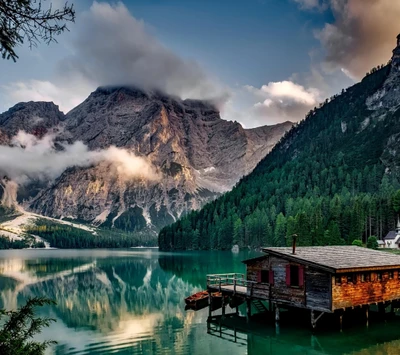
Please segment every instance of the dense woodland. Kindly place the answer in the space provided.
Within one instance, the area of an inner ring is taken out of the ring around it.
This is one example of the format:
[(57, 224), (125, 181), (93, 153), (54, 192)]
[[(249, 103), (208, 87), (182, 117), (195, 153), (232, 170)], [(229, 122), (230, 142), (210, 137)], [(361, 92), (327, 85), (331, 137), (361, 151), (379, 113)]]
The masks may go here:
[(395, 167), (400, 167), (399, 158), (391, 156), (390, 160), (393, 165), (389, 167), (383, 163), (387, 155), (386, 144), (390, 136), (400, 132), (400, 110), (388, 112), (385, 118), (366, 122), (365, 118), (371, 115), (365, 104), (366, 99), (382, 85), (390, 70), (390, 65), (372, 70), (362, 81), (322, 104), (311, 112), (282, 138), (272, 151), (249, 176), (243, 178), (233, 190), (198, 211), (194, 211), (175, 223), (162, 229), (159, 235), (159, 247), (164, 250), (190, 250), (229, 249), (234, 243), (242, 247), (283, 246), (291, 243), (290, 235), (298, 234), (298, 245), (325, 245), (348, 244), (359, 239), (365, 242), (372, 235), (381, 238), (390, 230), (394, 230), (400, 202), (399, 182)]
[(44, 239), (49, 242), (51, 247), (62, 248), (125, 248), (139, 246), (153, 246), (152, 240), (145, 235), (143, 237), (138, 234), (133, 235), (104, 229), (97, 229), (94, 235), (92, 232), (70, 226), (69, 225), (56, 223), (52, 221), (41, 219), (36, 222), (36, 225), (30, 226), (26, 228), (26, 233), (36, 235)]

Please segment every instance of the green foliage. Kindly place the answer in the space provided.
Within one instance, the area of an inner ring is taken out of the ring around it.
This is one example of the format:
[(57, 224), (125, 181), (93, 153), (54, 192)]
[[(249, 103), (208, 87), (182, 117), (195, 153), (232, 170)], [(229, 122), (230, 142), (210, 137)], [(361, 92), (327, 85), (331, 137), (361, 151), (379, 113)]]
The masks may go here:
[(37, 221), (35, 225), (30, 226), (26, 228), (26, 233), (36, 235), (49, 242), (51, 247), (62, 248), (126, 248), (138, 246), (154, 246), (155, 242), (154, 238), (148, 235), (139, 233), (125, 233), (104, 229), (97, 229), (95, 234), (89, 231), (43, 219)]
[(363, 245), (362, 241), (357, 239), (353, 241), (352, 244), (353, 246), (357, 246), (362, 247)]
[(374, 249), (378, 249), (379, 245), (378, 244), (378, 240), (376, 236), (370, 236), (367, 241), (367, 248)]
[(7, 237), (2, 237), (0, 234), (0, 249), (21, 249), (26, 248), (29, 246), (25, 240), (17, 240), (13, 241), (11, 240)]
[[(257, 247), (261, 245), (270, 246), (288, 245), (291, 234), (298, 234), (298, 245), (350, 245), (355, 240), (366, 241), (372, 234), (381, 238), (396, 225), (395, 205), (395, 195), (400, 186), (396, 174), (385, 174), (386, 167), (382, 162), (392, 159), (386, 148), (389, 138), (400, 131), (400, 111), (387, 113), (385, 120), (371, 119), (370, 124), (364, 128), (363, 123), (371, 114), (365, 105), (366, 99), (379, 89), (389, 73), (389, 66), (375, 70), (362, 81), (311, 111), (306, 118), (294, 126), (259, 164), (251, 174), (243, 178), (234, 189), (197, 211), (190, 213), (175, 223), (162, 229), (159, 235), (159, 247), (164, 250), (201, 249), (230, 249), (233, 243), (243, 246)], [(192, 243), (196, 229), (196, 244)]]
[(395, 212), (399, 214), (400, 210), (400, 190), (397, 190), (393, 197), (393, 208)]
[(51, 341), (37, 342), (31, 340), (37, 334), (41, 332), (42, 328), (51, 326), (49, 325), (56, 320), (48, 318), (35, 317), (35, 307), (42, 307), (42, 306), (55, 304), (55, 302), (45, 298), (32, 298), (27, 301), (27, 303), (16, 311), (12, 311), (0, 310), (0, 321), (4, 322), (3, 318), (6, 318), (4, 325), (0, 330), (0, 354), (5, 355), (42, 355), (48, 347), (56, 342)]
[(42, 41), (48, 44), (55, 41), (56, 36), (67, 30), (66, 22), (74, 21), (75, 17), (75, 12), (72, 5), (65, 4), (63, 8), (59, 9), (55, 9), (50, 6), (46, 6), (42, 4), (42, 0), (0, 0), (0, 53), (3, 58), (15, 60), (19, 58), (15, 51), (15, 48), (27, 41), (30, 47), (35, 47)]

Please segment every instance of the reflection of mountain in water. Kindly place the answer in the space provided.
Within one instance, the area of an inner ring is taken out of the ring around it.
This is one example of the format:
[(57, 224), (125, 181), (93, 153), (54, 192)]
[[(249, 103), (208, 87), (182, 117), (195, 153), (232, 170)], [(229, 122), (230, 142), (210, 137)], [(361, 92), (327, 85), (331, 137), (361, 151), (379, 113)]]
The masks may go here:
[(16, 251), (13, 257), (4, 258), (4, 254), (0, 253), (0, 307), (14, 308), (28, 297), (45, 295), (58, 301), (58, 306), (43, 310), (44, 314), (57, 318), (57, 322), (43, 333), (43, 338), (58, 340), (58, 344), (55, 350), (56, 355), (97, 354), (150, 354), (154, 353), (179, 354), (193, 354), (222, 353), (231, 355), (247, 353), (252, 354), (339, 354), (368, 355), (378, 353), (400, 353), (399, 342), (399, 322), (375, 323), (371, 321), (370, 329), (360, 328), (339, 332), (319, 333), (313, 337), (307, 327), (302, 328), (295, 324), (291, 326), (282, 325), (280, 336), (275, 336), (275, 327), (267, 322), (262, 323), (242, 321), (234, 326), (242, 332), (243, 345), (207, 334), (207, 309), (197, 312), (185, 312), (183, 297), (205, 287), (205, 275), (209, 273), (243, 272), (244, 268), (240, 261), (254, 255), (217, 252), (171, 254), (106, 251), (47, 251)]
[[(92, 332), (96, 332), (98, 336), (111, 337), (111, 348), (115, 342), (123, 345), (126, 338), (130, 339), (129, 348), (136, 336), (142, 341), (152, 337), (151, 345), (157, 348), (170, 348), (172, 338), (174, 347), (183, 348), (187, 347), (187, 342), (194, 313), (185, 313), (183, 297), (198, 290), (189, 283), (171, 273), (164, 272), (159, 266), (157, 258), (147, 258), (117, 257), (119, 258), (85, 259), (62, 259), (13, 261), (12, 264), (5, 262), (1, 265), (4, 276), (0, 278), (2, 306), (15, 309), (17, 297), (20, 302), (29, 297), (45, 295), (57, 301), (57, 306), (46, 311), (59, 320), (57, 327), (61, 324), (80, 332), (78, 336), (84, 338), (86, 333), (86, 345), (93, 341)], [(156, 330), (162, 328), (162, 333)], [(159, 336), (155, 337), (156, 332)]]

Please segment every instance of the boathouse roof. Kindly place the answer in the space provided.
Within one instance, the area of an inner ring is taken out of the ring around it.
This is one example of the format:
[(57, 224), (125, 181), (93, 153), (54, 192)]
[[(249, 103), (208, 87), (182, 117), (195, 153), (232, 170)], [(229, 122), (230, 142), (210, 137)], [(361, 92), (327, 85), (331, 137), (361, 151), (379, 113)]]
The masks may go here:
[[(316, 247), (297, 247), (294, 255), (292, 253), (292, 247), (277, 247), (263, 248), (263, 252), (297, 262), (301, 263), (333, 273), (361, 271), (400, 268), (400, 255), (392, 254), (388, 252), (381, 251), (355, 246), (318, 246)], [(243, 262), (249, 263), (251, 259)]]

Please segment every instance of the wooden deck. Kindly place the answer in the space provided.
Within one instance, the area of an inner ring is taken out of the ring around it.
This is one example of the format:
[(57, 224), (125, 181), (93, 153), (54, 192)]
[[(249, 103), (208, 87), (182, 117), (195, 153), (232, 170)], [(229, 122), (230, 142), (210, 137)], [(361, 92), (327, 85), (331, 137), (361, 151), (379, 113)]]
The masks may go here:
[(248, 290), (247, 286), (242, 286), (234, 285), (224, 284), (218, 285), (220, 284), (209, 284), (208, 287), (210, 290), (215, 291), (224, 292), (222, 293), (238, 294), (246, 296), (248, 291)]

